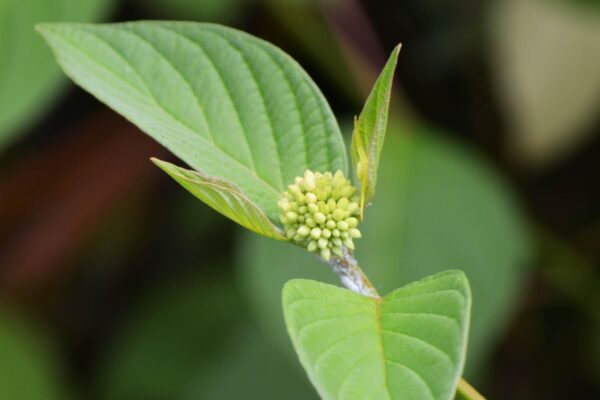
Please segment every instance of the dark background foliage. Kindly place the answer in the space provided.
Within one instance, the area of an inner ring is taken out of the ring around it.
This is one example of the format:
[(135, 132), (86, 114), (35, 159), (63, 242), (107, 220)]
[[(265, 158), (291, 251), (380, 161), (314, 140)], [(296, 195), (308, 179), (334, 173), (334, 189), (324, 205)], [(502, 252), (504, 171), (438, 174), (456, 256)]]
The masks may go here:
[[(477, 235), (495, 238), (494, 248), (519, 248), (516, 258), (500, 250), (469, 276), (475, 293), (482, 281), (499, 278), (508, 270), (519, 271), (511, 288), (500, 285), (489, 294), (511, 298), (489, 316), (488, 332), (477, 337), (488, 345), (476, 348), (477, 371), (466, 368), (475, 385), (490, 399), (580, 399), (600, 397), (600, 307), (598, 267), (600, 258), (600, 5), (597, 1), (535, 0), (318, 1), (286, 0), (107, 0), (81, 15), (44, 10), (46, 0), (0, 0), (0, 109), (0, 116), (13, 122), (0, 127), (0, 399), (193, 399), (317, 398), (282, 336), (283, 328), (269, 322), (281, 319), (279, 303), (263, 308), (267, 296), (262, 286), (278, 288), (282, 273), (274, 252), (193, 198), (148, 161), (150, 156), (176, 161), (167, 151), (87, 94), (59, 77), (47, 48), (39, 57), (53, 67), (35, 71), (35, 59), (22, 68), (17, 65), (23, 54), (43, 46), (32, 25), (47, 19), (118, 21), (145, 19), (175, 19), (218, 22), (237, 27), (277, 44), (299, 61), (322, 89), (347, 132), (351, 116), (358, 113), (374, 77), (395, 44), (403, 42), (393, 110), (395, 121), (412, 121), (404, 129), (391, 129), (389, 135), (415, 135), (414, 128), (444, 143), (421, 161), (424, 171), (438, 159), (450, 161), (420, 177), (459, 199), (481, 189), (479, 185), (453, 186), (442, 171), (457, 158), (475, 159), (461, 164), (469, 177), (483, 167), (495, 193), (475, 229), (470, 211), (446, 206), (444, 198), (425, 197), (422, 209), (406, 207), (407, 224), (400, 213), (411, 193), (389, 191), (385, 213), (362, 253), (374, 252), (378, 242), (399, 243), (397, 251), (378, 254), (376, 271), (396, 268), (397, 259), (418, 260), (421, 251), (445, 257), (436, 244), (421, 250), (411, 247), (415, 236), (436, 237), (446, 231), (458, 237), (465, 255), (477, 254)], [(401, 181), (408, 163), (389, 158), (384, 162), (388, 182)], [(24, 98), (26, 81), (34, 82), (30, 104), (20, 115), (6, 105)], [(508, 202), (515, 226), (494, 237), (505, 211), (496, 212)], [(415, 226), (395, 238), (395, 225), (410, 226)], [(386, 273), (376, 272), (380, 285), (387, 288)], [(80, 2), (61, 0), (66, 10)]]

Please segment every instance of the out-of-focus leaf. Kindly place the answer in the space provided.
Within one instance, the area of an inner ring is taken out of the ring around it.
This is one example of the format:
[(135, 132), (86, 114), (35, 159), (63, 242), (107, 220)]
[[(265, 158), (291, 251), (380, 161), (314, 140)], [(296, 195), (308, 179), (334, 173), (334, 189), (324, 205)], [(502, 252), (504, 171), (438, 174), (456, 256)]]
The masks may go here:
[(27, 323), (12, 313), (1, 309), (0, 317), (0, 399), (39, 400), (61, 400), (71, 398), (66, 392), (60, 371), (62, 366), (50, 346), (49, 341)]
[(35, 24), (42, 22), (71, 20), (84, 22), (97, 20), (106, 15), (113, 1), (109, 0), (1, 0), (0, 5), (0, 105), (0, 151), (9, 144), (46, 109), (47, 104), (55, 94), (64, 80), (49, 51), (34, 30)]
[(185, 399), (194, 400), (200, 399), (221, 400), (243, 399), (248, 400), (282, 399), (291, 400), (317, 400), (318, 396), (296, 361), (292, 362), (279, 352), (274, 350), (268, 338), (258, 333), (255, 328), (249, 324), (241, 324), (234, 327), (235, 332), (230, 340), (225, 343), (220, 350), (220, 356), (211, 364), (197, 374), (193, 387)]
[(221, 347), (231, 326), (238, 322), (236, 316), (240, 301), (232, 286), (202, 273), (194, 277), (174, 281), (150, 291), (128, 314), (128, 320), (117, 334), (100, 365), (97, 387), (102, 399), (180, 399), (192, 386), (197, 373), (224, 351)]
[(248, 229), (264, 236), (280, 240), (285, 240), (281, 230), (271, 222), (265, 214), (234, 185), (221, 179), (206, 176), (201, 173), (184, 169), (164, 161), (153, 159), (153, 162), (194, 195), (215, 210), (237, 223)]
[(216, 22), (230, 22), (240, 15), (246, 5), (256, 0), (139, 0), (145, 6), (149, 5), (158, 9), (163, 18), (171, 18), (197, 21)]
[(493, 35), (491, 53), (500, 91), (505, 108), (508, 113), (513, 140), (512, 149), (522, 161), (538, 166), (549, 162), (567, 153), (585, 140), (585, 135), (591, 133), (590, 124), (597, 120), (600, 103), (600, 10), (573, 2), (553, 0), (509, 0), (498, 2), (494, 14)]
[(468, 283), (461, 271), (448, 271), (429, 277), (396, 290), (382, 298), (367, 297), (348, 290), (309, 280), (291, 280), (283, 288), (283, 305), (287, 327), (301, 362), (322, 398), (331, 400), (344, 399), (348, 400), (369, 398), (450, 400), (454, 397), (456, 384), (464, 364), (470, 312), (470, 295)]
[(149, 291), (127, 314), (124, 326), (117, 334), (100, 365), (96, 388), (99, 398), (110, 400), (155, 399), (236, 399), (261, 400), (267, 398), (280, 398), (304, 400), (318, 398), (298, 365), (273, 350), (267, 337), (259, 334), (249, 321), (239, 296), (231, 284), (212, 278), (203, 273), (195, 276), (178, 279)]
[(355, 124), (351, 146), (352, 161), (356, 178), (360, 182), (361, 190), (360, 202), (361, 212), (361, 218), (364, 214), (364, 206), (374, 197), (378, 171), (380, 154), (383, 147), (387, 126), (389, 106), (394, 74), (400, 49), (400, 44), (394, 50), (375, 83)]
[(275, 46), (237, 30), (210, 24), (170, 22), (140, 22), (108, 25), (60, 24), (40, 25), (40, 30), (51, 46), (64, 70), (74, 81), (132, 121), (199, 172), (233, 183), (272, 220), (277, 220), (279, 214), (276, 203), (285, 187), (308, 168), (317, 171), (348, 170), (346, 151), (335, 117), (316, 85), (297, 63)]
[[(473, 372), (479, 372), (483, 362), (505, 327), (512, 308), (517, 300), (528, 254), (528, 243), (523, 222), (513, 199), (508, 190), (486, 163), (464, 149), (423, 132), (413, 132), (409, 135), (401, 135), (391, 126), (381, 160), (377, 203), (367, 211), (364, 223), (360, 225), (364, 237), (356, 242), (358, 260), (381, 294), (386, 293), (402, 285), (449, 268), (462, 269), (470, 280), (473, 296), (470, 340), (466, 368), (468, 377)], [(313, 256), (294, 246), (263, 239), (254, 235), (246, 235), (239, 254), (241, 281), (246, 287), (250, 304), (263, 324), (265, 333), (273, 335), (277, 344), (291, 353), (277, 302), (282, 285), (291, 278), (308, 278), (337, 284), (337, 277)]]

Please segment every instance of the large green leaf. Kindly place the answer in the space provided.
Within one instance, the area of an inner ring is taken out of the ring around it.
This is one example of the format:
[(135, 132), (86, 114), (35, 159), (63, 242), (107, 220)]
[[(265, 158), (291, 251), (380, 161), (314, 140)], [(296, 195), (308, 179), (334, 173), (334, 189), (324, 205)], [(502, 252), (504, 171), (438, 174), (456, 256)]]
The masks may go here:
[(205, 175), (199, 172), (187, 170), (161, 160), (153, 159), (153, 162), (167, 173), (195, 196), (217, 211), (250, 230), (268, 237), (280, 240), (285, 240), (282, 231), (270, 221), (266, 215), (259, 209), (235, 186), (225, 181)]
[(238, 314), (240, 300), (233, 286), (225, 280), (212, 278), (203, 272), (167, 282), (163, 280), (159, 286), (153, 287), (134, 304), (126, 315), (126, 319), (108, 347), (98, 365), (96, 388), (101, 399), (180, 399), (193, 387), (199, 373), (221, 356), (226, 347), (225, 343), (233, 326), (237, 326), (240, 319)]
[(8, 312), (4, 308), (0, 310), (0, 399), (39, 400), (62, 400), (70, 398), (70, 394), (66, 393), (64, 377), (61, 373), (62, 367), (51, 343), (41, 332), (13, 312)]
[(345, 149), (335, 118), (320, 91), (298, 64), (276, 47), (242, 32), (216, 25), (178, 22), (139, 22), (106, 25), (64, 24), (41, 25), (39, 29), (53, 49), (61, 66), (73, 80), (134, 123), (169, 149), (194, 169), (234, 184), (272, 220), (277, 219), (278, 212), (276, 203), (285, 186), (308, 168), (315, 170), (348, 170)]
[(344, 400), (372, 398), (383, 399), (420, 399), (447, 400), (454, 397), (456, 384), (463, 369), (466, 348), (471, 301), (468, 283), (462, 272), (448, 271), (424, 279), (399, 289), (382, 298), (372, 298), (330, 285), (308, 280), (292, 280), (285, 285), (283, 292), (283, 305), (287, 327), (297, 353), (312, 382), (323, 399)]
[(192, 386), (185, 399), (194, 400), (202, 399), (219, 400), (232, 400), (236, 399), (253, 400), (278, 399), (295, 400), (317, 400), (319, 397), (305, 375), (297, 361), (290, 363), (288, 359), (279, 352), (273, 351), (272, 346), (268, 338), (258, 332), (252, 324), (243, 323), (235, 326), (230, 339), (220, 348), (220, 356), (202, 370), (197, 372)]
[(387, 126), (389, 105), (394, 74), (401, 45), (398, 45), (393, 51), (388, 61), (384, 67), (365, 103), (364, 107), (355, 124), (351, 146), (352, 160), (356, 177), (361, 186), (361, 216), (363, 215), (365, 205), (374, 197), (380, 156), (383, 146)]
[(271, 351), (272, 346), (268, 338), (260, 334), (248, 319), (244, 304), (231, 282), (221, 278), (210, 277), (204, 267), (200, 272), (152, 285), (129, 309), (98, 364), (95, 392), (103, 400), (200, 399), (223, 400), (236, 399), (259, 400), (273, 398), (281, 398), (299, 400), (316, 399), (317, 395), (295, 360), (293, 364), (280, 353)]
[(36, 33), (33, 28), (36, 23), (61, 20), (94, 21), (105, 15), (113, 0), (0, 0), (0, 105), (0, 150), (6, 146), (44, 111), (48, 102), (56, 92), (63, 80), (50, 52)]
[[(528, 243), (524, 223), (519, 214), (518, 208), (504, 183), (490, 170), (490, 166), (471, 153), (436, 136), (414, 131), (409, 135), (400, 135), (392, 125), (382, 155), (377, 204), (368, 209), (365, 220), (360, 226), (364, 237), (356, 242), (358, 261), (381, 294), (405, 284), (449, 268), (463, 269), (470, 280), (473, 294), (473, 305), (468, 357), (466, 368), (469, 379), (481, 372), (483, 363), (507, 325), (512, 309), (518, 300), (528, 254)], [(265, 334), (271, 335), (279, 347), (291, 353), (283, 322), (276, 302), (283, 284), (291, 278), (306, 278), (338, 284), (337, 276), (313, 256), (296, 247), (248, 234), (241, 245), (239, 256), (241, 283), (246, 287), (249, 301), (264, 327)]]

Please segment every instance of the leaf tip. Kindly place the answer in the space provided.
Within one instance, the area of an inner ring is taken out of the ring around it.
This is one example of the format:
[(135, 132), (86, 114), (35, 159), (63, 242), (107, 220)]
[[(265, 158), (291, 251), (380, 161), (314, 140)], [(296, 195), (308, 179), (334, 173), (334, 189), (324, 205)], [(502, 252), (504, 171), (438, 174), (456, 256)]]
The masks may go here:
[(398, 61), (399, 54), (402, 48), (402, 43), (398, 43), (393, 49), (389, 59), (390, 60), (388, 61), (393, 63), (394, 70), (397, 63), (397, 59)]
[(45, 37), (50, 30), (52, 24), (50, 23), (38, 23), (34, 25), (35, 32), (36, 31), (37, 32), (44, 37)]
[(171, 164), (167, 162), (154, 157), (150, 157), (150, 161), (154, 164), (159, 168), (170, 175), (171, 175), (170, 170), (170, 168), (169, 168)]
[(150, 161), (159, 167), (165, 163), (166, 162), (155, 157), (150, 157)]
[(34, 26), (35, 31), (36, 31), (40, 34), (45, 37), (46, 36), (53, 31), (59, 26), (64, 24), (59, 23), (55, 22), (39, 22), (41, 23), (36, 23)]

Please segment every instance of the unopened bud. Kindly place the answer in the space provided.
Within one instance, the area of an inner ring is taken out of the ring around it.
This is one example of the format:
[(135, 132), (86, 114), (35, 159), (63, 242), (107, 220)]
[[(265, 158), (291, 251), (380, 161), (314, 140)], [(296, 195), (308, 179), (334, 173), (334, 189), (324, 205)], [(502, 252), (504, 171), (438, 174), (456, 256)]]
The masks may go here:
[(359, 203), (353, 197), (357, 190), (344, 175), (341, 171), (320, 173), (307, 170), (302, 177), (295, 178), (294, 183), (290, 185), (277, 203), (281, 213), (280, 218), (285, 230), (287, 239), (293, 241), (306, 247), (308, 251), (314, 252), (318, 250), (321, 257), (328, 261), (332, 254), (343, 256), (345, 248), (353, 250), (355, 246), (353, 240), (362, 236), (357, 228), (358, 224)]

